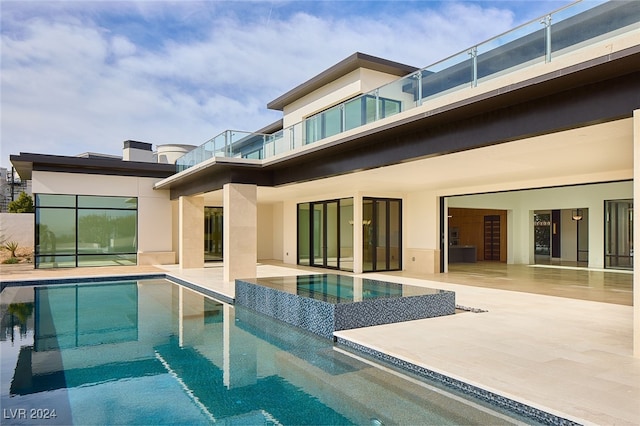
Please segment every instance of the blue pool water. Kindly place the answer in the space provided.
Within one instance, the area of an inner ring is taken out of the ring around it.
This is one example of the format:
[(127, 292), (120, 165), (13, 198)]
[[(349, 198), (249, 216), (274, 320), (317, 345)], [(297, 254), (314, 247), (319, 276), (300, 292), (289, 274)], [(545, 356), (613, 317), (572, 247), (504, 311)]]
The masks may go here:
[(515, 424), (517, 420), (429, 385), (377, 366), (335, 347), (332, 342), (245, 309), (215, 301), (164, 279), (66, 285), (7, 287), (1, 293), (1, 381), (2, 424), (189, 424), (335, 424)]

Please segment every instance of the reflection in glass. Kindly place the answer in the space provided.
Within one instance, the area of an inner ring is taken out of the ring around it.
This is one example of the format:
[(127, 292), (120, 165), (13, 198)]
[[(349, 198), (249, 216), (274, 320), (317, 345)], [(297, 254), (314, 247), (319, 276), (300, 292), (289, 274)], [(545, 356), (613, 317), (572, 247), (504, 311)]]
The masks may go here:
[(613, 200), (606, 201), (605, 224), (605, 267), (615, 269), (633, 269), (633, 200)]
[(35, 249), (35, 268), (44, 268), (111, 265), (133, 265), (137, 263), (137, 199), (133, 197), (112, 197), (100, 196), (36, 194), (35, 218), (36, 222)]
[(223, 259), (223, 207), (205, 207), (204, 212), (205, 220), (204, 229), (204, 255), (206, 261), (219, 261)]

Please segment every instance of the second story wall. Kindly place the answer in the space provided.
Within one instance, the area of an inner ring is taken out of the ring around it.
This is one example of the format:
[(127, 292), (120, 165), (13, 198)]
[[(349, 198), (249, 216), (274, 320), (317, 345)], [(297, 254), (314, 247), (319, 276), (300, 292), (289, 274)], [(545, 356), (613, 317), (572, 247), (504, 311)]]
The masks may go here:
[(283, 112), (283, 125), (285, 128), (300, 122), (308, 117), (349, 99), (377, 88), (398, 79), (398, 76), (365, 68), (359, 68), (345, 75), (299, 99), (284, 107)]

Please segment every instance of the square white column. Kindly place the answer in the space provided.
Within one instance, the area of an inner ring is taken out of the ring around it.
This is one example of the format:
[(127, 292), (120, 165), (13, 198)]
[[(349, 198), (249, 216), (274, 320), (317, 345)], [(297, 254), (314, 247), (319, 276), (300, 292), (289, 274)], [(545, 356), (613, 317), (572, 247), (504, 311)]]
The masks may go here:
[(223, 268), (224, 280), (230, 282), (238, 278), (255, 278), (257, 273), (257, 186), (246, 184), (225, 184), (223, 188)]
[(197, 196), (179, 196), (178, 211), (179, 221), (178, 225), (179, 263), (181, 268), (204, 268), (204, 201), (203, 197)]

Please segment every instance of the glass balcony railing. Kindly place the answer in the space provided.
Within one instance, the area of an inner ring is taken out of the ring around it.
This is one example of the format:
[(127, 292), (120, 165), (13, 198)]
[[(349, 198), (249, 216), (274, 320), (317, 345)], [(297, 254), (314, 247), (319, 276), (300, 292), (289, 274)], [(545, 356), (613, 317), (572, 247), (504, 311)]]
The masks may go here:
[(531, 21), (512, 30), (367, 93), (330, 108), (273, 134), (260, 134), (227, 130), (177, 160), (177, 170), (181, 171), (214, 157), (229, 157), (259, 159), (267, 159), (420, 106), (427, 101), (464, 88), (475, 87), (499, 76), (539, 63), (544, 63), (601, 39), (640, 29), (640, 0), (620, 1), (589, 0), (576, 2), (541, 18)]

